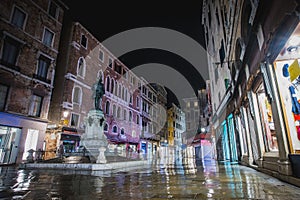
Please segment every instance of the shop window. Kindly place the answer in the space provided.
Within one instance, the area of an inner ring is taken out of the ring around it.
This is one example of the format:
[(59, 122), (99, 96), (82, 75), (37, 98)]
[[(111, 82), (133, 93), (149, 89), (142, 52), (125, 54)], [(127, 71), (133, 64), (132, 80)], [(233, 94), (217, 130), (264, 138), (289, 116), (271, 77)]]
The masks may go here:
[(71, 116), (71, 124), (69, 125), (77, 127), (79, 122), (79, 115), (74, 113), (72, 113)]
[(261, 84), (257, 92), (258, 102), (261, 120), (263, 128), (264, 134), (264, 141), (267, 153), (269, 151), (278, 151), (278, 146), (277, 141), (276, 132), (274, 124), (272, 111), (271, 106), (266, 95), (264, 86)]
[(9, 89), (9, 87), (5, 85), (0, 84), (0, 98), (1, 96), (0, 101), (0, 111), (3, 111), (5, 108), (7, 98)]
[(88, 43), (87, 38), (86, 36), (82, 34), (81, 37), (81, 39), (80, 44), (85, 48), (87, 48), (87, 41)]
[(29, 116), (40, 117), (41, 113), (41, 112), (43, 97), (36, 95), (32, 95), (30, 103), (29, 112)]
[(45, 28), (44, 31), (43, 40), (43, 44), (44, 44), (49, 47), (52, 47), (53, 45), (54, 33), (47, 28)]
[(77, 75), (82, 78), (86, 77), (85, 76), (86, 70), (86, 64), (85, 59), (81, 57), (82, 58), (79, 58), (77, 66)]
[(22, 160), (26, 160), (26, 159), (28, 155), (28, 150), (32, 149), (35, 150), (36, 150), (38, 139), (39, 131), (34, 129), (28, 129), (27, 135), (26, 138), (24, 147), (24, 151), (23, 155)]
[(21, 44), (22, 43), (20, 43), (14, 39), (6, 36), (4, 40), (3, 47), (2, 51), (1, 64), (5, 65), (18, 71), (20, 70), (19, 67), (15, 66), (16, 64), (17, 59), (19, 55)]
[(35, 78), (36, 78), (45, 82), (50, 83), (51, 81), (47, 79), (48, 72), (49, 66), (50, 68), (51, 61), (50, 59), (44, 56), (40, 55), (39, 59), (38, 60), (38, 67), (37, 72), (35, 76)]
[(17, 7), (14, 7), (13, 14), (11, 19), (11, 23), (17, 27), (21, 29), (25, 28), (24, 27), (25, 22), (26, 18), (26, 13), (22, 11), (22, 10)]
[(48, 14), (54, 18), (57, 19), (58, 17), (58, 10), (59, 12), (58, 7), (53, 1), (50, 1), (49, 5)]
[(78, 104), (80, 105), (82, 100), (82, 89), (80, 87), (76, 86), (73, 88), (73, 103)]

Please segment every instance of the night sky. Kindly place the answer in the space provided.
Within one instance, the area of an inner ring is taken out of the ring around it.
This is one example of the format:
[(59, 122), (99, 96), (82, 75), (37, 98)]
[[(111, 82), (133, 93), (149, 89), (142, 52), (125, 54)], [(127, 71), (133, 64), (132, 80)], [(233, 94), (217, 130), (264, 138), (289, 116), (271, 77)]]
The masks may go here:
[[(68, 14), (74, 21), (78, 21), (101, 42), (110, 37), (121, 32), (135, 28), (146, 27), (159, 27), (172, 29), (178, 31), (187, 35), (195, 40), (205, 48), (203, 29), (201, 22), (202, 1), (170, 1), (166, 0), (162, 1), (114, 1), (110, 0), (104, 1), (86, 0), (84, 1), (62, 0), (69, 8)], [(193, 66), (184, 59), (179, 56), (167, 51), (156, 49), (140, 49), (122, 55), (119, 59), (130, 69), (142, 64), (154, 62), (164, 64), (180, 71), (183, 76), (187, 78), (195, 91), (205, 87), (203, 79), (199, 73), (193, 69)], [(169, 89), (168, 102), (178, 103)], [(184, 70), (179, 67), (184, 65)]]

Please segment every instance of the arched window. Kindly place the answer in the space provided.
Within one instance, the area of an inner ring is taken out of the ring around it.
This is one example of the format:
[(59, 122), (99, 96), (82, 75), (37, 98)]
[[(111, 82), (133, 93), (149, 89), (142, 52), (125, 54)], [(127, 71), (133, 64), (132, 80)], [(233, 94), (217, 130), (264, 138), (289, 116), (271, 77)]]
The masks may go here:
[(122, 87), (122, 97), (121, 97), (124, 101), (125, 99), (125, 89), (126, 88)]
[(110, 78), (108, 76), (106, 79), (106, 91), (108, 91), (109, 93), (110, 89), (109, 91), (110, 87)]
[(118, 89), (119, 85), (117, 81), (116, 80), (116, 84), (114, 90), (114, 95), (117, 96), (118, 95), (117, 92), (118, 94)]
[(104, 126), (104, 131), (107, 132), (108, 130), (108, 124), (106, 122)]
[(108, 100), (106, 103), (105, 110), (105, 112), (108, 116), (110, 113), (110, 103)]
[(125, 89), (125, 99), (124, 99), (127, 103), (128, 99), (128, 91), (129, 90)]
[(123, 114), (123, 118), (126, 122), (127, 118), (127, 113), (125, 109), (124, 109)]
[(132, 137), (135, 138), (136, 137), (136, 133), (133, 129), (132, 133)]
[(115, 133), (117, 133), (118, 129), (117, 131), (117, 126), (113, 126), (113, 130), (111, 130)]
[(121, 129), (121, 134), (124, 135), (125, 133), (124, 128)]
[(139, 122), (140, 118), (138, 114), (136, 117), (136, 123), (139, 124)]
[(116, 117), (116, 105), (113, 105), (113, 116)]
[(111, 79), (111, 90), (110, 90), (113, 95), (114, 89), (114, 79)]
[(83, 78), (85, 77), (86, 65), (85, 61), (83, 57), (80, 57), (78, 61), (77, 68), (77, 75), (82, 78)]
[(73, 103), (78, 104), (80, 105), (82, 100), (82, 89), (80, 87), (76, 86), (73, 88), (73, 90), (72, 99)]
[(119, 106), (117, 109), (117, 118), (120, 119), (121, 119), (121, 110)]
[(129, 111), (129, 122), (133, 121), (132, 120), (132, 113), (133, 112)]
[(119, 84), (119, 85), (118, 89), (119, 87), (118, 95), (117, 96), (121, 98), (122, 88), (121, 84)]

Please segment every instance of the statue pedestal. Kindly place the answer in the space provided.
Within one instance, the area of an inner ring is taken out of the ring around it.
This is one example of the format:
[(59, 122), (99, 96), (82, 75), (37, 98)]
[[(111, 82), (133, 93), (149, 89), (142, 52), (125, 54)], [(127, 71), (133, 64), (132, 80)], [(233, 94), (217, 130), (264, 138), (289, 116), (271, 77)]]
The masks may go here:
[(105, 120), (103, 112), (100, 110), (90, 110), (87, 117), (85, 119), (85, 133), (82, 135), (81, 140), (81, 145), (85, 147), (87, 149), (91, 162), (101, 163), (105, 163), (107, 162), (105, 154), (107, 147), (108, 144), (106, 136), (104, 134), (104, 130)]

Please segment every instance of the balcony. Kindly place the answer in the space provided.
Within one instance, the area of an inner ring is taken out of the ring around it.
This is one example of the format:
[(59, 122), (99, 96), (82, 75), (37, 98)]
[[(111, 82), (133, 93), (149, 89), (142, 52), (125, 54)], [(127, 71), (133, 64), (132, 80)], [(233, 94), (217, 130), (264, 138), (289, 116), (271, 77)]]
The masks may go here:
[(0, 64), (4, 66), (14, 70), (18, 72), (20, 72), (20, 67), (15, 65), (16, 64), (12, 64), (5, 61), (1, 59), (0, 62)]
[(51, 84), (51, 80), (50, 80), (45, 77), (39, 76), (41, 75), (33, 74), (33, 78), (37, 79), (44, 82), (48, 84)]

